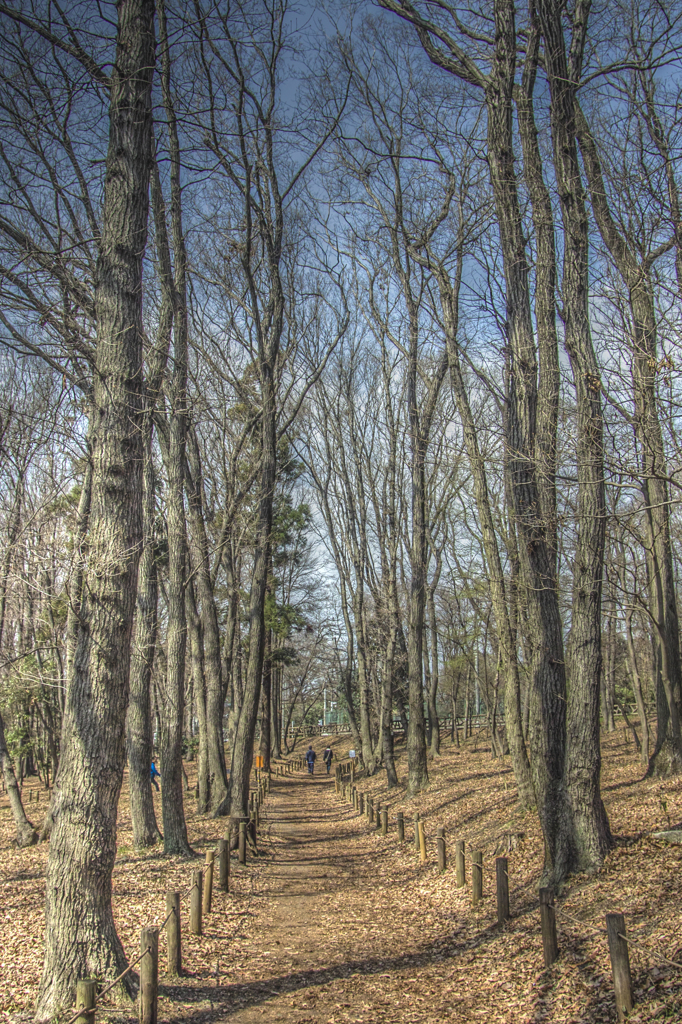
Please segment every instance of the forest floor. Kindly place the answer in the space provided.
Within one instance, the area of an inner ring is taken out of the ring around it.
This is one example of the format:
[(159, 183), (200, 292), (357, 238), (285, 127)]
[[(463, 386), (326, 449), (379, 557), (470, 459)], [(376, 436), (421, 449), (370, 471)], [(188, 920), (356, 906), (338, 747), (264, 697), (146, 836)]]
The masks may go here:
[[(165, 942), (161, 941), (159, 1022), (330, 1024), (431, 1024), (445, 1020), (503, 1022), (511, 1024), (612, 1022), (616, 1017), (604, 924), (604, 913), (618, 909), (626, 914), (636, 1003), (630, 1021), (682, 1020), (682, 971), (661, 960), (661, 955), (682, 964), (682, 848), (653, 839), (651, 831), (676, 827), (682, 820), (682, 780), (645, 779), (633, 748), (621, 730), (604, 738), (603, 792), (616, 845), (597, 877), (572, 877), (557, 901), (560, 958), (552, 968), (543, 970), (537, 890), (543, 847), (535, 815), (518, 812), (509, 759), (493, 760), (484, 742), (470, 742), (459, 751), (445, 743), (443, 756), (430, 764), (431, 788), (417, 800), (406, 801), (404, 786), (388, 793), (383, 772), (357, 783), (363, 791), (390, 803), (390, 833), (385, 838), (335, 795), (333, 774), (327, 778), (319, 756), (326, 740), (316, 739), (317, 773), (274, 778), (261, 826), (259, 855), (241, 868), (232, 860), (231, 894), (216, 891), (202, 938), (188, 935), (187, 900), (183, 905), (183, 976), (175, 982), (165, 977)], [(42, 963), (45, 845), (21, 851), (12, 846), (13, 828), (5, 796), (0, 801), (0, 1020), (29, 1021)], [(163, 919), (166, 890), (187, 890), (193, 861), (164, 858), (157, 849), (143, 854), (132, 851), (127, 793), (123, 790), (113, 895), (117, 927), (131, 957), (139, 947), (139, 928)], [(436, 868), (435, 834), (444, 825), (451, 855), (455, 838), (463, 838), (469, 850), (484, 852), (484, 901), (472, 909), (469, 886), (456, 889), (452, 859), (443, 875)], [(512, 918), (501, 931), (497, 928), (494, 890), (495, 852), (511, 835), (514, 849), (508, 853)], [(199, 855), (214, 847), (225, 823), (192, 814), (193, 799), (187, 794), (187, 818), (192, 845)], [(417, 809), (425, 823), (429, 859), (422, 867), (412, 843), (411, 816)], [(96, 1020), (128, 1024), (132, 1013), (103, 1005)], [(396, 844), (395, 811), (406, 814), (405, 845)], [(333, 741), (338, 758), (347, 753), (347, 736)], [(37, 821), (46, 797), (39, 806), (26, 802)], [(398, 761), (402, 784), (407, 770), (404, 754)]]

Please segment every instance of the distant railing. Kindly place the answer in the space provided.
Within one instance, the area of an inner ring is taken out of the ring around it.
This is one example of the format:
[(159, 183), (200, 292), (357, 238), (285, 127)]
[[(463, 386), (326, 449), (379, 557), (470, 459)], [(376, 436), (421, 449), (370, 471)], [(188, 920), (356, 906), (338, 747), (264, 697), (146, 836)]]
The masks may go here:
[[(318, 736), (350, 734), (351, 730), (349, 723), (331, 723), (327, 725), (316, 725), (309, 728), (303, 728), (299, 725), (295, 726), (289, 725), (289, 736), (298, 735)], [(468, 717), (469, 727), (472, 731), (490, 727), (491, 723), (490, 715), (486, 712)], [(635, 704), (626, 704), (620, 701), (618, 706), (614, 709), (614, 717), (622, 717), (622, 708), (629, 714), (637, 715), (637, 708)], [(439, 725), (441, 730), (450, 730), (453, 726), (452, 714), (439, 717)], [(392, 724), (393, 733), (404, 733), (403, 720), (395, 717)], [(465, 715), (455, 715), (457, 729), (463, 729), (467, 720)], [(497, 725), (504, 724), (504, 710), (498, 710), (496, 717)]]

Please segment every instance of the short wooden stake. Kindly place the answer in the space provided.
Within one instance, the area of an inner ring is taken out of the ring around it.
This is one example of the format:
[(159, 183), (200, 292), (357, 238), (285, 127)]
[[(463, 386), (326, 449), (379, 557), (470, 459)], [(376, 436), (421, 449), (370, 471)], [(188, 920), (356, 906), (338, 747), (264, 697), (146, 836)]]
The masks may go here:
[(202, 891), (203, 875), (201, 869), (195, 869), (192, 873), (192, 889), (190, 895), (190, 930), (194, 935), (202, 935)]
[(205, 915), (211, 912), (213, 882), (214, 860), (215, 855), (213, 851), (207, 851), (206, 856), (206, 863), (204, 876), (203, 899), (203, 914)]
[(398, 842), (402, 844), (404, 841), (404, 816), (403, 812), (398, 812), (396, 816), (397, 826), (397, 834)]
[(446, 869), (446, 849), (445, 832), (444, 827), (439, 827), (437, 830), (437, 844), (438, 866), (439, 870), (442, 874)]
[(360, 791), (359, 798), (359, 811), (360, 815), (365, 815), (365, 802), (364, 793)]
[(167, 920), (165, 924), (167, 948), (167, 975), (172, 976), (178, 976), (181, 972), (181, 922), (180, 918), (181, 892), (167, 892), (166, 897), (166, 910)]
[(228, 838), (218, 840), (218, 847), (219, 873), (219, 886), (222, 891), (228, 893), (229, 889), (230, 850), (229, 849), (229, 833)]
[(419, 831), (418, 827), (419, 817), (420, 817), (418, 811), (413, 815), (414, 829), (414, 846), (416, 851), (419, 852)]
[(479, 903), (483, 896), (483, 855), (482, 851), (474, 851), (471, 856), (472, 866), (472, 905), (475, 906)]
[(625, 921), (623, 913), (608, 913), (606, 917), (606, 922), (609, 950), (612, 968), (615, 992), (616, 1006), (619, 1021), (625, 1020), (627, 1014), (633, 1009), (632, 984), (628, 944), (626, 938)]
[(158, 945), (159, 931), (158, 927), (147, 926), (141, 930), (141, 953), (147, 951), (140, 961), (139, 974), (140, 978), (139, 997), (139, 1018), (140, 1024), (156, 1024), (157, 1020), (158, 996)]
[(504, 857), (496, 857), (496, 882), (497, 904), (497, 913), (498, 925), (501, 927), (510, 916), (509, 899), (508, 866), (508, 860)]
[(247, 822), (242, 820), (239, 824), (238, 862), (243, 865), (246, 864), (246, 836)]
[(424, 825), (423, 821), (419, 820), (418, 825), (419, 848), (420, 856), (420, 863), (425, 864), (427, 859), (426, 848), (426, 843)]
[(376, 829), (380, 829), (381, 825), (381, 806), (378, 800), (377, 802), (375, 812), (374, 825)]
[(83, 979), (76, 982), (76, 1010), (91, 1011), (81, 1014), (73, 1024), (92, 1024), (95, 1018), (95, 1010), (97, 986), (97, 979)]
[(544, 961), (545, 967), (551, 966), (556, 960), (558, 956), (558, 948), (556, 928), (556, 919), (554, 907), (554, 894), (552, 888), (545, 887), (539, 890), (541, 922)]
[(461, 887), (466, 884), (465, 865), (465, 844), (464, 840), (457, 840), (455, 844), (455, 858), (456, 880), (456, 886)]
[(381, 832), (383, 836), (387, 835), (388, 831), (388, 805), (384, 805), (384, 806), (381, 810)]

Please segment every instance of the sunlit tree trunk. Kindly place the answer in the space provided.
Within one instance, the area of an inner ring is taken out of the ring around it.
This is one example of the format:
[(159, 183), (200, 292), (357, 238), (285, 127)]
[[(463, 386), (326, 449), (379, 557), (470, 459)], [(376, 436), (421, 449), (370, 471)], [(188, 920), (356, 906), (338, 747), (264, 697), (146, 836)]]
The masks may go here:
[[(146, 246), (151, 138), (151, 85), (154, 62), (154, 7), (151, 0), (128, 0), (118, 8), (116, 56), (112, 70), (109, 103), (110, 123), (96, 286), (97, 338), (90, 436), (93, 465), (89, 541), (73, 679), (69, 681), (63, 725), (61, 763), (52, 807), (53, 823), (47, 871), (45, 957), (36, 1010), (37, 1019), (47, 1019), (73, 1000), (76, 979), (88, 977), (111, 979), (126, 967), (126, 958), (113, 921), (111, 883), (116, 847), (116, 817), (125, 757), (125, 721), (128, 699), (131, 639), (142, 538), (142, 368), (142, 262)], [(133, 987), (129, 975), (125, 988)]]

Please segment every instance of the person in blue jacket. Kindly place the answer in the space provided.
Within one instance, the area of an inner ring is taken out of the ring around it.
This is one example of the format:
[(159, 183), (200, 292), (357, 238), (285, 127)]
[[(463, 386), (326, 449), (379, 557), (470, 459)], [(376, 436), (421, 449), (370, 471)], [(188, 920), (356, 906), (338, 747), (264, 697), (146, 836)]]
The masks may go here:
[(308, 772), (312, 775), (314, 771), (314, 764), (316, 759), (316, 755), (312, 747), (310, 745), (306, 754), (306, 759), (308, 766)]
[(151, 765), (150, 773), (151, 783), (156, 789), (157, 791), (161, 790), (156, 780), (161, 777), (153, 761), (152, 760)]

